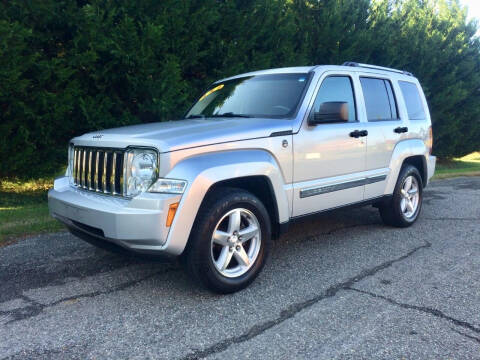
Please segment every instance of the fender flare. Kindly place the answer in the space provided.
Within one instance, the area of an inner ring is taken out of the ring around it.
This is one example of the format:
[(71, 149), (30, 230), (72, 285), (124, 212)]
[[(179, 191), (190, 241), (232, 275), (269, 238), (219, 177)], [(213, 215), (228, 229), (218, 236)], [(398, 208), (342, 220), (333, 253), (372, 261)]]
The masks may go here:
[(265, 176), (270, 181), (277, 205), (278, 219), (280, 223), (289, 221), (289, 205), (287, 195), (284, 189), (285, 181), (279, 166), (273, 155), (266, 151), (254, 149), (252, 150), (236, 150), (207, 153), (187, 158), (181, 161), (165, 176), (166, 178), (187, 180), (188, 184), (178, 206), (177, 213), (172, 224), (164, 247), (168, 247), (168, 252), (175, 254), (181, 254), (186, 246), (191, 230), (201, 204), (209, 189), (216, 183), (226, 180), (251, 176)]
[(429, 152), (423, 141), (419, 139), (405, 139), (407, 140), (400, 141), (395, 147), (392, 154), (389, 166), (391, 170), (388, 176), (384, 194), (388, 195), (393, 193), (396, 184), (402, 165), (406, 158), (419, 155), (423, 157), (424, 166), (426, 166), (426, 163)]

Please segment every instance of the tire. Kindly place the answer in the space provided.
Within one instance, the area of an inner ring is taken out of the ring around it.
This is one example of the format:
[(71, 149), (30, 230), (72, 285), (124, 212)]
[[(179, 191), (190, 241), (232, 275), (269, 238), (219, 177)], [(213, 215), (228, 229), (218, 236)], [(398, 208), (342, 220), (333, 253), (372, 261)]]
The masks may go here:
[[(202, 205), (195, 220), (186, 249), (181, 259), (187, 271), (193, 279), (201, 283), (211, 291), (224, 294), (238, 291), (248, 286), (260, 273), (266, 261), (271, 244), (271, 224), (267, 210), (260, 200), (252, 194), (241, 189), (229, 188), (220, 188), (206, 198)], [(244, 231), (247, 227), (250, 231)], [(255, 226), (258, 231), (254, 232)]]
[[(391, 200), (383, 204), (379, 208), (380, 216), (385, 224), (396, 227), (410, 227), (417, 219), (421, 210), (423, 199), (423, 188), (422, 179), (417, 168), (411, 165), (404, 165), (401, 170)], [(408, 182), (411, 181), (411, 188), (409, 188)]]

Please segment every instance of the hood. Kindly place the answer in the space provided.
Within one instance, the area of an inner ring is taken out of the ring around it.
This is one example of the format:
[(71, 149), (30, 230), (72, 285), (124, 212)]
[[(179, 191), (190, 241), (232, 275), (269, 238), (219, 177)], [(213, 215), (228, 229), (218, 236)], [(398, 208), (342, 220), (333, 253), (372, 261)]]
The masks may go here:
[(75, 145), (113, 147), (140, 146), (153, 146), (162, 152), (169, 152), (194, 147), (256, 138), (269, 137), (273, 132), (288, 131), (292, 130), (292, 121), (287, 119), (244, 118), (208, 118), (204, 119), (193, 119), (135, 125), (92, 132), (73, 139)]

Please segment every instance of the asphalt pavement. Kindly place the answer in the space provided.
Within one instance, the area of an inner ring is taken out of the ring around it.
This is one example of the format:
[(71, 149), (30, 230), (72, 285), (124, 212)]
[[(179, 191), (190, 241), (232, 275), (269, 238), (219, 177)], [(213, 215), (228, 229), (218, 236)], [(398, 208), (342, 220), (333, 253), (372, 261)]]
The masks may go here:
[(259, 278), (248, 288), (238, 293), (225, 296), (211, 294), (191, 281), (176, 261), (113, 254), (97, 249), (67, 233), (43, 235), (26, 239), (0, 249), (0, 359), (144, 359), (249, 359), (480, 359), (480, 176), (434, 181), (425, 190), (424, 206), (418, 222), (408, 229), (391, 228), (383, 225), (376, 209), (370, 207), (342, 210), (297, 223), (279, 240), (274, 243), (270, 260)]

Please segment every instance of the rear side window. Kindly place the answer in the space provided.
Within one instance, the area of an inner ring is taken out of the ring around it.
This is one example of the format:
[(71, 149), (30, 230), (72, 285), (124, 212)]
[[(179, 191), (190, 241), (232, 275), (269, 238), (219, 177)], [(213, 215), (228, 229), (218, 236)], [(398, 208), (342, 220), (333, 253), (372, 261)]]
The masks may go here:
[(374, 121), (397, 120), (398, 116), (397, 107), (391, 83), (389, 80), (373, 78), (361, 77), (360, 79), (364, 96), (368, 121)]
[(416, 84), (414, 83), (403, 81), (399, 81), (399, 85), (403, 95), (406, 104), (408, 115), (410, 120), (425, 120), (426, 117), (422, 101)]

